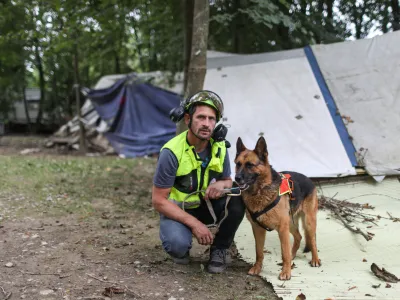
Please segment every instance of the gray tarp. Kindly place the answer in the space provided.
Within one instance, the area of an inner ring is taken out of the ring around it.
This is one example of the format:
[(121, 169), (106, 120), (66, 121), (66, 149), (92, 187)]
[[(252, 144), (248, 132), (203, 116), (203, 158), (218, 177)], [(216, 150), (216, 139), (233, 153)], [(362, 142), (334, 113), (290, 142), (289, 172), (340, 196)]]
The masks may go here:
[(358, 152), (359, 162), (364, 163), (368, 173), (372, 175), (391, 175), (400, 174), (400, 141), (398, 137), (400, 132), (400, 32), (393, 32), (375, 38), (327, 45), (317, 45), (312, 48), (324, 77), (341, 114), (345, 121), (348, 131)]

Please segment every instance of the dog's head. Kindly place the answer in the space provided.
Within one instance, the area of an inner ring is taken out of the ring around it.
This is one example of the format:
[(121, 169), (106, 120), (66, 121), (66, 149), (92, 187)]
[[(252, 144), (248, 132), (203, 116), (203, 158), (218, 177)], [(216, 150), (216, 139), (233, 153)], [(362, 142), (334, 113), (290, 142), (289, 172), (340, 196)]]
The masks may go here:
[(235, 170), (235, 180), (239, 185), (244, 186), (250, 186), (255, 183), (257, 179), (267, 173), (270, 168), (268, 160), (268, 156), (267, 145), (265, 139), (261, 136), (258, 140), (254, 150), (250, 150), (246, 148), (239, 136), (236, 146), (236, 156), (234, 161), (236, 165)]

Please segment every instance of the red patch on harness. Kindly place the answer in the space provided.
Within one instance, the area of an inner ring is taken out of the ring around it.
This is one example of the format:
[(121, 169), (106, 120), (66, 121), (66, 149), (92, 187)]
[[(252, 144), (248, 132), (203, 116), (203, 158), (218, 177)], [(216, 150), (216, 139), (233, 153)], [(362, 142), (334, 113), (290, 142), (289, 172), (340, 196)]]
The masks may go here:
[(292, 194), (293, 190), (293, 181), (290, 179), (291, 175), (289, 174), (284, 174), (280, 173), (282, 180), (279, 189), (279, 195), (283, 195), (288, 193), (291, 194)]

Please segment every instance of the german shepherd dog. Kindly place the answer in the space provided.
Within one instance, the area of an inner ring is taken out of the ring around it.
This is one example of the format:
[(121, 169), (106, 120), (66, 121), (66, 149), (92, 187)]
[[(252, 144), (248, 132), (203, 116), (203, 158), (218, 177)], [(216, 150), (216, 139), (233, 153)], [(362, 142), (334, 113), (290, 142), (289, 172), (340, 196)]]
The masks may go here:
[[(317, 191), (312, 181), (304, 175), (296, 172), (285, 172), (279, 173), (273, 169), (268, 160), (267, 144), (263, 137), (259, 138), (254, 150), (247, 149), (239, 136), (237, 143), (237, 151), (235, 159), (235, 181), (240, 185), (248, 187), (241, 193), (246, 207), (246, 217), (251, 223), (256, 245), (256, 262), (247, 274), (257, 275), (261, 272), (264, 256), (263, 252), (266, 235), (266, 231), (277, 230), (280, 240), (283, 265), (279, 278), (281, 280), (291, 280), (291, 263), (299, 248), (302, 237), (299, 231), (299, 219), (302, 220), (305, 236), (305, 245), (304, 252), (311, 251), (312, 255), (310, 263), (312, 267), (318, 267), (322, 265), (318, 256), (316, 242), (316, 227), (318, 206)], [(282, 174), (288, 174), (292, 184), (291, 193), (281, 194), (280, 189), (283, 179)], [(294, 244), (290, 249), (290, 233), (294, 236)]]

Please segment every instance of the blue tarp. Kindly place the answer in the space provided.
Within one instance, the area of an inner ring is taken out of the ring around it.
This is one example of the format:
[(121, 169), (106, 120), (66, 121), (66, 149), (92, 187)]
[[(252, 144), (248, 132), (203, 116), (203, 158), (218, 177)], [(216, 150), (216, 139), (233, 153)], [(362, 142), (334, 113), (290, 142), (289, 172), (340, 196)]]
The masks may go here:
[(101, 119), (107, 123), (110, 129), (104, 134), (117, 153), (126, 157), (136, 157), (154, 154), (159, 152), (161, 147), (170, 139), (174, 137), (176, 133), (176, 124), (169, 119), (169, 113), (172, 108), (177, 107), (180, 103), (180, 96), (172, 92), (167, 91), (146, 83), (135, 77), (127, 76), (106, 89), (90, 90), (87, 95), (91, 100)]

